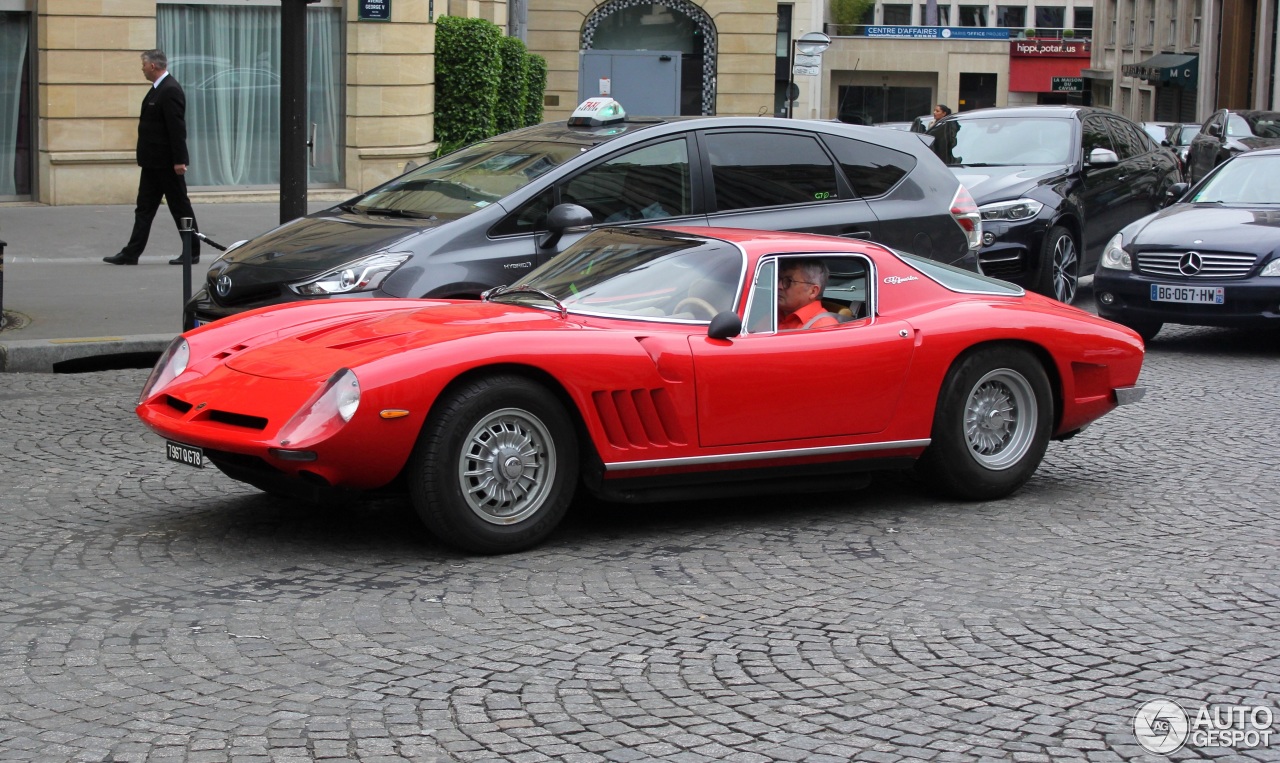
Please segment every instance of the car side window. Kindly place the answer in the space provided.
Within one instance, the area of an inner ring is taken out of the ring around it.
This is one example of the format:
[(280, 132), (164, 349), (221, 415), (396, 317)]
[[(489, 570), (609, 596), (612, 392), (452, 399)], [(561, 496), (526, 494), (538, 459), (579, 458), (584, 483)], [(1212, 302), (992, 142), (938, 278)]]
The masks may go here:
[(1227, 124), (1226, 135), (1230, 137), (1253, 137), (1254, 134), (1247, 121), (1242, 117), (1236, 114), (1231, 114), (1227, 120)]
[(835, 165), (814, 136), (775, 132), (717, 132), (705, 134), (715, 189), (716, 211), (724, 211), (796, 204), (839, 197)]
[(1089, 118), (1084, 121), (1082, 127), (1082, 144), (1084, 161), (1088, 161), (1093, 150), (1099, 148), (1116, 151), (1114, 144), (1105, 124), (1101, 118)]
[(1145, 152), (1137, 140), (1137, 136), (1130, 134), (1125, 124), (1114, 119), (1107, 120), (1111, 129), (1118, 157), (1123, 160), (1133, 158)]
[(841, 136), (824, 135), (823, 140), (835, 156), (856, 194), (861, 197), (873, 197), (885, 194), (914, 168), (917, 160), (912, 155), (862, 141)]
[(575, 203), (587, 208), (598, 223), (612, 223), (662, 218), (692, 214), (689, 158), (686, 139), (682, 137), (640, 148), (593, 166), (561, 184), (561, 203)]
[[(747, 333), (762, 334), (831, 328), (866, 317), (870, 312), (870, 262), (864, 257), (855, 255), (835, 256), (792, 255), (768, 259), (760, 263), (753, 286), (745, 324)], [(793, 312), (797, 316), (779, 324), (783, 313)]]
[(498, 236), (534, 233), (546, 230), (546, 221), (547, 215), (554, 204), (554, 189), (547, 189), (506, 217), (491, 229), (491, 235)]

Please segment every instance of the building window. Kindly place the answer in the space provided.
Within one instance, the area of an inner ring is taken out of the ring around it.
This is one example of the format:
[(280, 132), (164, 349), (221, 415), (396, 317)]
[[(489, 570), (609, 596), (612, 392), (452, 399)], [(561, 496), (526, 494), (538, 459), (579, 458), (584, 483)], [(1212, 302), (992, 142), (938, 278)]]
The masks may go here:
[[(168, 53), (171, 73), (184, 86), (187, 102), (186, 116), (191, 167), (186, 177), (190, 186), (255, 186), (279, 184), (281, 20), (279, 7), (159, 4), (156, 11), (158, 46)], [(339, 7), (308, 7), (307, 12), (307, 122), (316, 124), (312, 164), (309, 168), (309, 184), (331, 185), (340, 184), (342, 143), (342, 11)]]
[(31, 166), (32, 150), (30, 68), (30, 15), (25, 12), (0, 12), (0, 200), (31, 194)]
[(1065, 6), (1037, 6), (1035, 12), (1037, 33), (1043, 36), (1054, 36), (1065, 27)]
[(1156, 25), (1154, 0), (1146, 0), (1145, 7), (1146, 23), (1147, 21), (1146, 29), (1145, 46), (1154, 46), (1155, 42), (1155, 29)]
[[(941, 3), (937, 5), (937, 26), (950, 26), (949, 20), (950, 4), (945, 5)], [(927, 25), (927, 4), (920, 4), (920, 16), (922, 25)]]
[(1092, 35), (1094, 12), (1092, 8), (1076, 7), (1074, 10), (1074, 30), (1077, 37), (1091, 37)]
[(1026, 10), (1025, 6), (1014, 6), (1003, 5), (997, 6), (996, 15), (996, 22), (995, 26), (1017, 29), (1024, 29), (1026, 25)]
[(1202, 12), (1202, 2), (1195, 2), (1192, 14), (1192, 18), (1190, 26), (1190, 38), (1188, 41), (1188, 47), (1194, 48), (1199, 46), (1201, 34)]
[(972, 27), (983, 27), (987, 26), (987, 6), (963, 5), (959, 7), (959, 22), (961, 26)]
[(885, 4), (883, 7), (883, 17), (882, 22), (885, 25), (902, 26), (907, 26), (911, 24), (911, 6), (906, 4)]

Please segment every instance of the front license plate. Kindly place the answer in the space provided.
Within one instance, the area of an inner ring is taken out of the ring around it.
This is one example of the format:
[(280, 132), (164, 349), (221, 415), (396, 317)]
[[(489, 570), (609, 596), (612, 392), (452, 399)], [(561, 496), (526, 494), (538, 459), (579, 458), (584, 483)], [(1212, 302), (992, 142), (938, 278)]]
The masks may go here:
[(1169, 302), (1203, 304), (1224, 304), (1225, 292), (1224, 287), (1211, 287), (1179, 286), (1152, 284), (1150, 288), (1150, 299), (1154, 302)]
[(203, 469), (204, 459), (203, 449), (171, 441), (166, 441), (166, 453), (168, 460)]

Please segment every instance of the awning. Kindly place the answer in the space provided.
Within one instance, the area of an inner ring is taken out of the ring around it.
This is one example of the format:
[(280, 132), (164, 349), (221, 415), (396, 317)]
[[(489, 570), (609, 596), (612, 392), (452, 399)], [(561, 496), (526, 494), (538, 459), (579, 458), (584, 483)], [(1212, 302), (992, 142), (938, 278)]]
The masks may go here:
[(1195, 88), (1198, 83), (1198, 56), (1193, 54), (1159, 54), (1137, 63), (1123, 65), (1122, 70), (1124, 75), (1141, 79), (1148, 82), (1169, 85), (1178, 85), (1185, 88)]

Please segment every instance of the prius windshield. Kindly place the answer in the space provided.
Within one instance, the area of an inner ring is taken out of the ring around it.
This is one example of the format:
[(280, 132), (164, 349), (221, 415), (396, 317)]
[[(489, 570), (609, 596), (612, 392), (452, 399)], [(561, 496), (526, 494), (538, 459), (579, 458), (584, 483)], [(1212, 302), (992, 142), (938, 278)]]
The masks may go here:
[(936, 137), (931, 147), (948, 166), (970, 166), (985, 167), (1043, 165), (1065, 165), (1071, 161), (1073, 120), (1019, 117), (998, 117), (948, 120), (934, 126), (929, 133)]
[(553, 168), (580, 154), (582, 145), (547, 141), (486, 141), (466, 147), (407, 173), (371, 191), (352, 205), (351, 210), (426, 219), (457, 219), (494, 203), (522, 187)]

